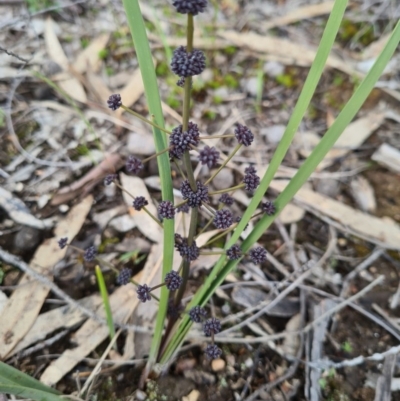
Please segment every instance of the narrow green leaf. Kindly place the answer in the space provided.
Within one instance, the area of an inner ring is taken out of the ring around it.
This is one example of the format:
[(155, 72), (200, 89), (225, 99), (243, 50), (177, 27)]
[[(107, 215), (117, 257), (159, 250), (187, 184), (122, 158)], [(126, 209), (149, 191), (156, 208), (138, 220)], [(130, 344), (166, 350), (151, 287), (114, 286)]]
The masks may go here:
[(106, 318), (109, 330), (110, 337), (111, 341), (114, 338), (115, 334), (115, 330), (113, 318), (106, 286), (104, 279), (104, 277), (100, 268), (97, 264), (95, 270), (97, 280), (104, 307), (106, 315)]
[[(23, 388), (31, 389), (35, 389), (44, 393), (50, 393), (54, 395), (61, 394), (60, 392), (53, 388), (47, 386), (39, 381), (28, 375), (8, 365), (3, 362), (0, 362), (0, 393), (3, 392), (7, 393), (16, 394), (11, 392), (2, 390), (3, 386), (7, 385), (7, 386), (11, 385), (15, 386), (17, 385)], [(32, 397), (26, 397), (29, 398), (34, 398)]]
[[(146, 97), (150, 113), (154, 116), (155, 123), (164, 128), (164, 121), (157, 81), (150, 48), (142, 15), (139, 5), (138, 0), (123, 0), (124, 9), (127, 17), (139, 64), (145, 89)], [(148, 368), (153, 365), (157, 356), (161, 340), (165, 319), (168, 300), (168, 290), (162, 286), (160, 300), (155, 329), (149, 356), (148, 364)], [(163, 224), (164, 228), (163, 251), (163, 277), (172, 269), (174, 246), (174, 219), (165, 219)], [(171, 171), (168, 153), (164, 153), (157, 158), (162, 188), (162, 196), (164, 200), (174, 201), (173, 197)], [(160, 152), (167, 147), (166, 135), (158, 129), (153, 127), (153, 133), (157, 152)]]
[(38, 401), (65, 401), (65, 398), (61, 398), (60, 396), (47, 392), (39, 390), (32, 388), (25, 387), (15, 383), (11, 382), (2, 381), (0, 377), (0, 393), (12, 394), (23, 398), (32, 399)]

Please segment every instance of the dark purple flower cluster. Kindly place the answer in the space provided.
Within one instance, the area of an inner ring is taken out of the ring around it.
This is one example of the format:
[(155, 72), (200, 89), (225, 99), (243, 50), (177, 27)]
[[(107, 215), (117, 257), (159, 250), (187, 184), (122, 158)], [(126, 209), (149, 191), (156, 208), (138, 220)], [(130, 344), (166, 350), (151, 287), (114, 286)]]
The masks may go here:
[(242, 255), (242, 251), (239, 245), (235, 244), (226, 251), (227, 256), (229, 260), (236, 260), (240, 259)]
[(206, 65), (205, 60), (205, 56), (203, 52), (199, 50), (195, 49), (191, 52), (187, 52), (185, 46), (180, 46), (174, 51), (171, 63), (171, 68), (173, 72), (177, 75), (181, 77), (188, 77), (201, 74), (205, 68)]
[(109, 185), (116, 180), (118, 176), (116, 175), (118, 174), (111, 174), (107, 175), (104, 179), (104, 185), (108, 186)]
[(68, 237), (64, 237), (58, 240), (58, 244), (60, 248), (60, 249), (64, 249), (67, 246), (68, 242)]
[(169, 144), (171, 148), (169, 152), (170, 159), (181, 159), (181, 158), (185, 151), (189, 151), (191, 148), (191, 146), (198, 146), (200, 139), (200, 134), (198, 126), (194, 122), (189, 122), (187, 131), (182, 132), (182, 125), (174, 128), (169, 138), (170, 140)]
[(229, 206), (233, 205), (234, 201), (234, 198), (229, 195), (230, 194), (225, 193), (219, 198), (219, 202), (220, 202), (228, 206)]
[(185, 203), (180, 206), (176, 208), (176, 212), (178, 213), (180, 212), (185, 213), (189, 213), (190, 209), (189, 205), (186, 203)]
[(213, 359), (218, 359), (222, 355), (222, 351), (217, 345), (213, 344), (208, 344), (204, 352), (208, 359), (212, 360)]
[(216, 212), (213, 222), (215, 226), (219, 229), (226, 229), (230, 227), (233, 223), (233, 215), (231, 211), (227, 209), (221, 209)]
[(200, 182), (196, 182), (197, 190), (196, 192), (193, 191), (188, 180), (184, 180), (181, 184), (180, 190), (182, 195), (183, 199), (188, 201), (187, 204), (193, 208), (201, 206), (203, 202), (208, 203), (209, 200), (208, 195), (208, 187), (204, 185)]
[(208, 0), (173, 0), (173, 5), (179, 13), (184, 14), (189, 14), (196, 15), (200, 13), (204, 12), (208, 4)]
[(220, 332), (221, 330), (221, 324), (219, 320), (219, 319), (213, 317), (205, 321), (203, 325), (203, 331), (206, 336), (211, 336)]
[(240, 144), (246, 146), (246, 147), (250, 146), (254, 139), (254, 137), (251, 131), (245, 126), (238, 123), (237, 122), (236, 127), (236, 128), (234, 133), (236, 137), (236, 138)]
[(203, 307), (199, 306), (194, 306), (196, 307), (191, 308), (189, 312), (189, 316), (192, 321), (198, 323), (202, 322), (203, 319), (207, 316), (207, 312)]
[(134, 199), (133, 204), (133, 206), (135, 210), (139, 211), (144, 207), (148, 205), (148, 201), (142, 196), (138, 196)]
[(175, 234), (175, 247), (178, 251), (179, 252), (181, 257), (187, 258), (189, 261), (193, 261), (197, 259), (199, 256), (200, 251), (195, 241), (194, 240), (191, 246), (188, 245), (188, 239), (184, 238), (180, 235), (179, 234)]
[(120, 107), (121, 107), (122, 103), (121, 96), (118, 94), (112, 94), (114, 95), (110, 95), (109, 99), (107, 101), (108, 106), (110, 109), (115, 111), (116, 110)]
[(254, 262), (252, 263), (260, 264), (266, 261), (267, 259), (267, 251), (262, 247), (258, 246), (250, 250), (249, 255), (250, 259)]
[(219, 157), (220, 154), (215, 147), (213, 147), (205, 146), (199, 153), (199, 160), (203, 165), (207, 165), (210, 168), (214, 167), (217, 164)]
[(175, 208), (171, 201), (166, 200), (161, 202), (160, 203), (158, 207), (158, 212), (161, 218), (169, 219), (173, 219), (175, 214)]
[(151, 300), (151, 297), (150, 292), (153, 289), (145, 284), (142, 285), (139, 285), (136, 291), (138, 296), (138, 299), (142, 302), (144, 303)]
[(261, 203), (261, 208), (263, 212), (270, 216), (274, 215), (276, 212), (276, 208), (273, 202), (269, 201), (266, 201)]
[(90, 262), (94, 260), (97, 254), (97, 250), (96, 250), (95, 246), (91, 246), (85, 250), (84, 253), (83, 257), (86, 262)]
[(144, 166), (140, 159), (139, 159), (134, 156), (130, 155), (127, 160), (126, 164), (126, 168), (128, 172), (135, 174), (138, 174), (142, 169), (143, 171)]
[(132, 270), (128, 268), (123, 268), (117, 277), (117, 284), (121, 285), (125, 285), (129, 283), (132, 276)]
[(167, 288), (169, 289), (167, 290), (173, 291), (177, 290), (181, 285), (183, 280), (181, 276), (175, 271), (170, 271), (172, 272), (167, 273), (164, 280)]
[(243, 181), (245, 185), (245, 189), (250, 192), (252, 192), (256, 190), (260, 183), (260, 178), (256, 173), (256, 169), (252, 166), (250, 166), (245, 169), (245, 175)]

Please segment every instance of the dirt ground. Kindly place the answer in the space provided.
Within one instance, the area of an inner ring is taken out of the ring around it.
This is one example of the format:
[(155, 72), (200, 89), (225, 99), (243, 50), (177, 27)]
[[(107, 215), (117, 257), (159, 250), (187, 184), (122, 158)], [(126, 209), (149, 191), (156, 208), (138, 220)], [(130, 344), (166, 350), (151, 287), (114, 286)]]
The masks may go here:
[[(144, 159), (155, 152), (150, 126), (127, 113), (107, 109), (106, 101), (111, 93), (121, 93), (124, 104), (145, 117), (148, 113), (134, 49), (121, 2), (45, 0), (0, 1), (0, 150), (0, 359), (69, 395), (80, 396), (84, 387), (87, 400), (178, 400), (186, 401), (317, 400), (339, 401), (400, 400), (400, 364), (397, 356), (400, 336), (400, 55), (398, 50), (372, 94), (337, 145), (258, 243), (268, 249), (268, 261), (259, 266), (245, 258), (214, 295), (208, 309), (223, 322), (223, 330), (215, 339), (224, 352), (221, 358), (210, 362), (204, 355), (206, 342), (196, 324), (166, 374), (149, 378), (144, 389), (138, 387), (149, 350), (157, 306), (155, 302), (138, 305), (134, 285), (119, 286), (110, 264), (116, 269), (131, 268), (135, 280), (158, 284), (162, 250), (159, 227), (131, 208), (131, 199), (115, 185), (103, 185), (105, 172), (117, 172), (121, 186), (135, 196), (144, 194), (155, 210), (161, 199), (157, 165), (153, 158), (137, 177), (127, 174), (124, 163), (130, 153)], [(252, 163), (262, 175), (280, 140), (302, 88), (333, 3), (301, 0), (265, 1), (211, 0), (208, 12), (196, 18), (195, 47), (205, 50), (207, 69), (193, 81), (192, 118), (205, 136), (232, 134), (236, 122), (245, 123), (255, 135), (254, 146), (242, 150), (211, 184), (213, 191), (240, 184), (245, 167)], [(332, 55), (306, 115), (265, 199), (274, 200), (333, 122), (379, 53), (400, 14), (400, 4), (389, 0), (355, 0), (348, 6)], [(181, 122), (183, 93), (169, 67), (170, 52), (181, 43), (185, 34), (185, 18), (175, 13), (169, 1), (153, 0), (141, 3), (154, 57), (167, 128), (174, 128)], [(109, 349), (108, 327), (94, 318), (104, 316), (95, 273), (95, 262), (86, 262), (79, 251), (94, 244), (98, 250), (115, 321), (123, 325), (115, 347)], [(193, 262), (186, 297), (190, 297), (202, 283), (217, 259), (210, 255)], [(240, 189), (231, 208), (235, 217), (241, 217), (251, 197)], [(235, 145), (232, 138), (217, 138), (209, 141), (227, 156)], [(71, 237), (73, 248), (58, 250), (55, 241), (64, 236)], [(254, 313), (281, 295), (280, 302), (253, 321)], [(193, 165), (201, 179), (211, 172), (193, 157)], [(178, 230), (185, 231), (190, 221), (182, 213), (177, 219)], [(179, 171), (173, 166), (173, 184), (179, 189)], [(224, 247), (223, 239), (213, 243), (214, 251)], [(207, 225), (208, 214), (201, 214), (200, 227)], [(104, 354), (96, 376), (90, 376)], [(35, 271), (48, 282), (38, 283)], [(125, 325), (144, 328), (136, 333)], [(255, 219), (245, 232), (253, 230)], [(25, 264), (11, 258), (17, 255)]]

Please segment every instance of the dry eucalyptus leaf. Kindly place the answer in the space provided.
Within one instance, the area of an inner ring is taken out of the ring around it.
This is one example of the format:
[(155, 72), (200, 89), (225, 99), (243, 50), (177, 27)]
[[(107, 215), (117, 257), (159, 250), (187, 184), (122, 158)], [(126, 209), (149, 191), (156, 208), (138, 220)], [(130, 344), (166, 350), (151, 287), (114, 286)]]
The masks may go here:
[(368, 181), (368, 180), (360, 175), (351, 181), (350, 185), (351, 193), (354, 199), (361, 210), (367, 212), (374, 212), (377, 205), (373, 187)]
[(388, 144), (384, 143), (378, 149), (372, 156), (371, 158), (378, 163), (388, 168), (388, 169), (397, 173), (400, 173), (400, 151), (392, 146)]

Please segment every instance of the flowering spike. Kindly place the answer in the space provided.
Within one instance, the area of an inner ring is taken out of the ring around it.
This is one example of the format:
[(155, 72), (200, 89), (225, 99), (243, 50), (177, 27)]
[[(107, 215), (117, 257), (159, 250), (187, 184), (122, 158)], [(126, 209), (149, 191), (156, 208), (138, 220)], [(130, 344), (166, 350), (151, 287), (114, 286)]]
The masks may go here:
[(117, 177), (117, 174), (111, 174), (107, 175), (104, 179), (104, 184), (105, 186), (109, 186)]
[(134, 156), (130, 155), (127, 160), (126, 165), (126, 167), (127, 171), (132, 173), (137, 174), (142, 170), (143, 170), (144, 166), (140, 159), (139, 159)]
[(211, 336), (220, 332), (221, 330), (221, 324), (219, 320), (219, 319), (213, 317), (213, 318), (208, 319), (203, 325), (203, 331), (206, 336)]
[(239, 245), (235, 244), (226, 251), (227, 256), (229, 260), (239, 260), (242, 255), (242, 251)]
[(84, 256), (83, 256), (85, 261), (90, 262), (94, 260), (97, 254), (97, 251), (95, 247), (93, 246), (91, 246), (84, 251)]
[(68, 242), (68, 237), (64, 237), (58, 240), (58, 244), (60, 248), (60, 249), (64, 249), (67, 246)]
[(234, 201), (233, 197), (226, 193), (225, 193), (219, 198), (219, 202), (220, 202), (228, 206), (229, 206), (233, 205)]
[(170, 291), (174, 291), (178, 289), (181, 285), (183, 281), (182, 277), (175, 271), (170, 271), (172, 272), (167, 273), (164, 280), (166, 284), (166, 286)]
[(128, 268), (123, 268), (117, 277), (117, 284), (121, 285), (125, 285), (129, 283), (132, 276), (132, 270)]
[(204, 12), (208, 4), (208, 0), (173, 0), (173, 5), (179, 13), (183, 14), (187, 14), (189, 13), (193, 15)]
[(158, 207), (158, 212), (161, 217), (162, 218), (169, 219), (173, 219), (175, 214), (175, 209), (173, 204), (169, 201), (161, 201)]
[(205, 350), (205, 355), (206, 355), (208, 359), (218, 359), (222, 355), (222, 351), (217, 345), (213, 344), (208, 344)]
[(233, 224), (233, 215), (231, 211), (227, 209), (221, 209), (216, 212), (213, 223), (219, 229), (226, 229)]
[(271, 216), (275, 214), (276, 212), (276, 208), (273, 202), (269, 201), (265, 201), (267, 202), (262, 202), (261, 205), (262, 211), (266, 213), (267, 215)]
[(174, 51), (171, 63), (171, 68), (174, 73), (179, 76), (183, 78), (201, 74), (206, 66), (204, 53), (202, 51), (195, 49), (191, 52), (187, 52), (185, 46), (181, 46), (174, 50)]
[(136, 291), (138, 296), (138, 299), (142, 302), (144, 303), (151, 300), (151, 297), (150, 292), (153, 289), (145, 284), (143, 285), (139, 285)]
[(243, 181), (245, 185), (245, 189), (250, 192), (254, 192), (260, 183), (260, 179), (258, 175), (256, 173), (256, 169), (252, 166), (250, 166), (245, 169), (245, 175)]
[(122, 104), (122, 102), (120, 94), (114, 94), (110, 95), (107, 101), (108, 107), (112, 110), (114, 111), (118, 109)]
[(193, 322), (200, 323), (207, 315), (207, 311), (202, 307), (197, 305), (197, 306), (194, 307), (190, 309), (189, 313), (188, 313), (190, 318)]
[(207, 165), (210, 168), (214, 167), (217, 164), (219, 157), (220, 154), (215, 147), (204, 146), (206, 147), (200, 151), (199, 154), (199, 160), (203, 165)]
[(250, 146), (254, 139), (254, 136), (250, 130), (245, 126), (238, 123), (237, 122), (236, 127), (236, 128), (234, 133), (239, 143), (247, 147)]
[(188, 200), (188, 205), (193, 208), (201, 206), (203, 202), (207, 204), (209, 200), (208, 195), (208, 187), (199, 182), (196, 183), (197, 189), (196, 193), (193, 191), (188, 180), (184, 180), (181, 184), (180, 191), (181, 189), (182, 196), (184, 200)]
[(267, 252), (264, 248), (259, 246), (252, 249), (249, 253), (250, 259), (254, 262), (252, 263), (260, 264), (266, 261), (267, 259)]
[(200, 139), (200, 134), (198, 126), (192, 122), (188, 122), (188, 130), (184, 132), (182, 130), (182, 124), (172, 130), (172, 132), (169, 138), (170, 152), (169, 150), (170, 159), (176, 158), (180, 160), (185, 151), (189, 151), (191, 148), (191, 146), (198, 146)]
[(144, 207), (148, 205), (148, 201), (142, 196), (139, 196), (135, 198), (133, 202), (133, 206), (135, 210), (139, 211)]

